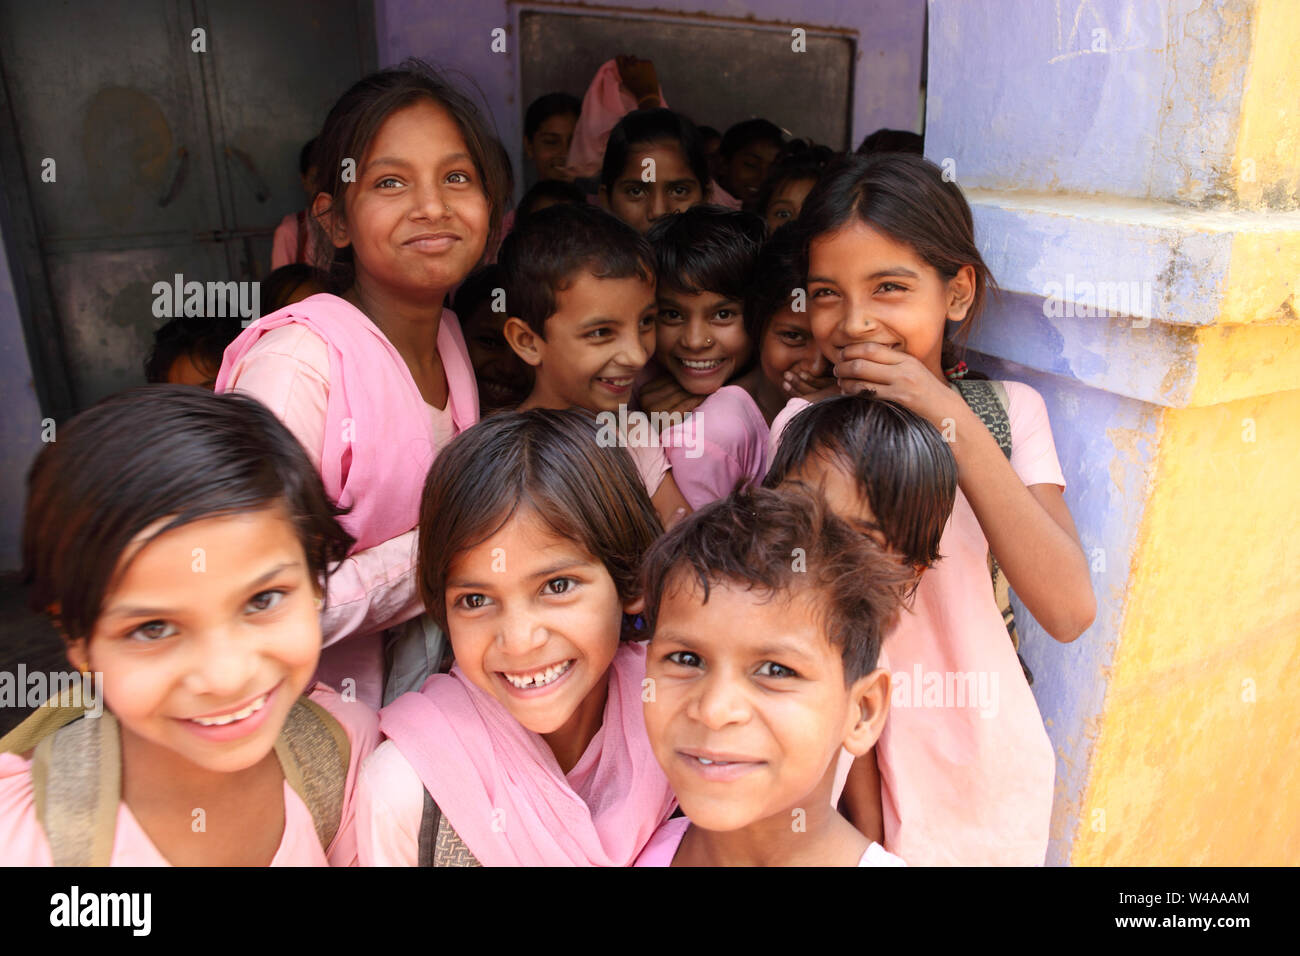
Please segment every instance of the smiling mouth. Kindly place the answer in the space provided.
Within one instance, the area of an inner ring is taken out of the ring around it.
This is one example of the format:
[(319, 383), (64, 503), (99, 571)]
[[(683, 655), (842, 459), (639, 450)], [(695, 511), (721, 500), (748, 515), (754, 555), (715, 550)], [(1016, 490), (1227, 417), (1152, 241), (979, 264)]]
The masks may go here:
[(239, 710), (215, 716), (185, 718), (191, 722), (206, 727), (222, 726), (247, 719), (261, 710), (274, 692), (274, 688), (266, 692)]
[(634, 376), (629, 376), (624, 378), (598, 377), (595, 379), (610, 388), (619, 391), (623, 390), (631, 386), (634, 380)]
[(681, 357), (677, 357), (677, 361), (686, 368), (695, 372), (710, 372), (715, 371), (724, 364), (725, 359), (696, 360), (689, 360)]
[(575, 662), (573, 658), (539, 670), (526, 672), (499, 672), (503, 678), (516, 688), (522, 690), (536, 689), (553, 683), (569, 671)]

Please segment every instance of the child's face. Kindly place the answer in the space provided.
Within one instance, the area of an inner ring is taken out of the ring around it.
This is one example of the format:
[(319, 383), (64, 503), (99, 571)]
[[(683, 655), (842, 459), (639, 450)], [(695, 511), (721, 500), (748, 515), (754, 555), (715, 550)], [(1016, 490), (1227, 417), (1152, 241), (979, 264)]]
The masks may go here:
[(750, 358), (751, 345), (743, 321), (740, 302), (712, 291), (689, 294), (661, 287), (658, 297), (655, 357), (688, 393), (699, 395), (710, 395), (732, 378)]
[(168, 371), (166, 380), (168, 384), (190, 385), (213, 391), (219, 367), (214, 367), (205, 361), (203, 357), (192, 353), (183, 353), (174, 360)]
[(108, 595), (89, 641), (73, 643), (68, 654), (75, 665), (102, 673), (106, 705), (120, 723), (123, 735), (179, 755), (200, 768), (230, 773), (254, 766), (270, 752), (291, 708), (311, 680), (320, 655), (321, 637), (315, 589), (298, 535), (280, 507), (246, 513), (202, 519), (169, 531), (142, 547), (133, 545), (119, 562), (120, 580)]
[(693, 575), (678, 574), (671, 578), (660, 603), (656, 630), (647, 653), (647, 672), (655, 696), (644, 704), (645, 723), (651, 745), (687, 817), (706, 830), (731, 831), (778, 815), (790, 822), (793, 809), (810, 806), (821, 784), (829, 797), (837, 756), (858, 721), (853, 689), (846, 687), (840, 652), (826, 636), (811, 593), (771, 595), (724, 581), (711, 584), (707, 604)]
[(463, 331), (470, 359), (475, 372), (479, 395), (481, 411), (485, 414), (499, 409), (517, 406), (527, 395), (532, 383), (532, 371), (507, 344), (503, 331), (507, 315), (503, 312), (495, 312), (486, 304), (474, 311), (464, 324)]
[(493, 537), (459, 555), (450, 568), (445, 595), (450, 638), (458, 665), (472, 683), (494, 696), (524, 727), (540, 735), (551, 734), (571, 724), (590, 694), (603, 694), (605, 676), (617, 650), (624, 606), (605, 566), (578, 543), (555, 534), (531, 509), (520, 509)]
[(804, 202), (815, 184), (815, 179), (786, 179), (779, 184), (770, 197), (765, 212), (765, 218), (769, 236), (781, 226), (797, 219), (801, 212)]
[[(814, 377), (829, 376), (830, 372), (828, 365), (813, 339), (810, 320), (807, 312), (796, 312), (787, 308), (778, 312), (769, 323), (763, 335), (760, 357), (761, 366), (765, 378), (778, 389), (782, 388), (784, 374), (790, 371), (804, 370)], [(834, 381), (827, 381), (828, 387)]]
[(392, 113), (382, 124), (356, 169), (356, 182), (345, 193), (346, 223), (335, 218), (334, 243), (340, 247), (352, 244), (359, 283), (421, 299), (441, 299), (447, 289), (464, 279), (483, 255), (489, 224), (489, 202), (460, 128), (448, 111), (426, 99)]
[(749, 207), (755, 203), (763, 183), (781, 148), (774, 143), (760, 141), (749, 144), (737, 150), (723, 165), (724, 185), (733, 196)]
[[(654, 347), (655, 284), (636, 277), (621, 279), (602, 279), (582, 270), (568, 287), (556, 293), (556, 312), (545, 320), (545, 339), (526, 334), (521, 357), (535, 368), (537, 383), (533, 393), (546, 407), (579, 407), (597, 411), (615, 411), (630, 400), (634, 378), (647, 363)], [(519, 353), (520, 343), (512, 336), (512, 344)]]
[(808, 284), (809, 312), (813, 334), (822, 353), (833, 363), (840, 361), (840, 352), (850, 344), (871, 342), (902, 350), (923, 362), (933, 372), (942, 378), (941, 353), (946, 319), (964, 317), (965, 307), (953, 307), (953, 285), (923, 260), (910, 245), (895, 241), (856, 217), (837, 231), (816, 238), (810, 243)]
[(531, 140), (525, 140), (525, 152), (535, 165), (538, 180), (572, 180), (566, 167), (567, 159), (578, 117), (573, 114), (564, 113), (551, 116), (540, 125)]
[[(703, 201), (703, 189), (677, 142), (640, 145), (631, 150), (626, 166), (606, 197), (609, 210), (617, 217), (643, 234), (658, 220), (668, 215), (686, 210)], [(642, 179), (653, 175), (649, 182)]]

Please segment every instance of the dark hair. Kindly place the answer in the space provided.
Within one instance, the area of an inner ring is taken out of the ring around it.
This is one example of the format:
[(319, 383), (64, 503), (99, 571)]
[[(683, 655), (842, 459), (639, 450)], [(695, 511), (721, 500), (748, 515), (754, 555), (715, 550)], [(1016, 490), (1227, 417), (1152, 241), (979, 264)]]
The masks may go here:
[(933, 424), (900, 404), (864, 395), (835, 397), (815, 403), (794, 416), (785, 429), (763, 485), (777, 488), (814, 455), (837, 460), (856, 478), (860, 492), (869, 503), (887, 542), (913, 567), (931, 567), (940, 557), (939, 544), (954, 504), (958, 475), (954, 454)]
[(499, 264), (490, 264), (476, 270), (469, 275), (456, 291), (453, 301), (452, 308), (463, 327), (472, 317), (491, 297), (495, 289), (505, 287), (505, 272)]
[(116, 567), (124, 551), (141, 532), (165, 518), (166, 522), (149, 540), (178, 527), (210, 517), (254, 511), (282, 503), (300, 538), (310, 573), (319, 581), (347, 554), (354, 540), (336, 520), (342, 512), (329, 501), (319, 476), (296, 439), (270, 411), (250, 397), (234, 393), (218, 395), (182, 386), (140, 386), (108, 397), (72, 419), (38, 455), (28, 475), (28, 495), (22, 536), (23, 574), (33, 611), (56, 611), (65, 636), (72, 640), (91, 636), (106, 597), (125, 568)]
[(795, 290), (803, 285), (805, 272), (803, 238), (795, 223), (787, 223), (776, 230), (759, 251), (744, 301), (744, 319), (756, 349), (761, 349), (762, 338), (775, 315), (790, 306)]
[[(806, 199), (798, 223), (806, 243), (840, 228), (853, 216), (895, 240), (909, 245), (946, 280), (954, 278), (962, 266), (972, 265), (975, 275), (975, 290), (971, 306), (953, 341), (965, 342), (988, 294), (997, 286), (975, 243), (972, 212), (959, 186), (945, 178), (937, 165), (916, 154), (885, 153), (865, 156), (848, 156), (831, 166)], [(944, 341), (943, 368), (955, 364), (957, 355), (951, 342)]]
[(766, 216), (768, 207), (778, 188), (786, 183), (802, 180), (808, 180), (815, 184), (819, 181), (834, 154), (825, 146), (807, 148), (790, 154), (774, 164), (759, 192), (756, 207), (761, 215)]
[(687, 294), (695, 294), (706, 291), (719, 293), (738, 301), (743, 300), (765, 233), (764, 221), (755, 214), (711, 205), (698, 205), (680, 213), (662, 218), (649, 229), (645, 237), (654, 249), (658, 285)]
[(166, 383), (169, 370), (177, 358), (186, 355), (201, 360), (204, 365), (215, 370), (221, 367), (225, 348), (242, 332), (240, 319), (231, 318), (191, 316), (173, 318), (155, 331), (153, 343), (143, 365), (146, 382), (157, 384)]
[(552, 92), (541, 96), (532, 101), (525, 112), (524, 125), (524, 138), (531, 141), (542, 125), (550, 118), (557, 115), (566, 115), (581, 116), (581, 100), (571, 94), (563, 92)]
[(628, 113), (615, 125), (608, 138), (600, 172), (600, 186), (610, 191), (626, 167), (631, 152), (637, 147), (653, 143), (674, 142), (679, 146), (687, 163), (703, 191), (707, 191), (710, 181), (707, 159), (699, 131), (686, 117), (665, 108), (639, 110)]
[(828, 641), (840, 648), (846, 686), (875, 669), (883, 636), (891, 629), (901, 606), (902, 592), (912, 577), (901, 564), (830, 511), (820, 497), (785, 489), (750, 488), (713, 502), (683, 519), (658, 540), (645, 556), (643, 567), (646, 621), (653, 641), (663, 595), (681, 573), (700, 586), (706, 604), (712, 585), (739, 584), (769, 597), (807, 595), (818, 612)]
[(711, 139), (717, 139), (721, 140), (721, 132), (712, 126), (702, 125), (698, 125), (697, 130), (700, 138), (702, 142), (706, 142)]
[(318, 269), (305, 263), (291, 263), (273, 270), (261, 283), (260, 293), (261, 305), (263, 315), (279, 310), (289, 303), (289, 298), (298, 287), (309, 281), (317, 283), (324, 292), (329, 289), (329, 277)]
[(315, 161), (314, 156), (314, 152), (318, 139), (314, 137), (302, 146), (299, 156), (299, 166), (300, 176), (305, 176)]
[(924, 143), (922, 135), (908, 131), (881, 128), (865, 137), (856, 149), (856, 154), (865, 155), (876, 153), (897, 152), (924, 154)]
[(783, 147), (785, 142), (782, 130), (777, 126), (766, 119), (754, 118), (737, 123), (728, 128), (722, 139), (719, 151), (724, 160), (729, 159), (742, 148), (757, 142), (766, 142), (774, 144), (779, 148)]
[[(328, 114), (313, 153), (317, 168), (315, 192), (329, 194), (334, 214), (346, 215), (344, 198), (348, 184), (340, 176), (345, 158), (360, 163), (376, 134), (392, 113), (422, 100), (430, 100), (447, 110), (461, 131), (489, 205), (490, 217), (485, 251), (495, 248), (504, 209), (512, 191), (510, 170), (501, 162), (505, 152), (491, 130), (490, 124), (472, 100), (426, 62), (409, 58), (396, 68), (375, 72), (361, 79), (345, 92)], [(351, 247), (336, 249), (321, 223), (312, 216), (319, 259), (315, 264), (330, 275), (332, 287), (345, 291), (356, 278)]]
[[(447, 632), (446, 584), (452, 563), (459, 554), (490, 539), (522, 508), (532, 510), (556, 535), (576, 541), (604, 565), (624, 603), (640, 595), (640, 557), (663, 530), (629, 452), (622, 447), (601, 447), (595, 418), (580, 410), (536, 409), (490, 416), (455, 438), (436, 457), (424, 485), (418, 533), (418, 583), (424, 606), (441, 628)], [(625, 615), (622, 639), (641, 638)]]
[(652, 283), (654, 279), (654, 255), (648, 243), (634, 229), (612, 215), (587, 203), (558, 205), (540, 210), (519, 223), (503, 243), (498, 260), (505, 273), (509, 315), (518, 317), (544, 339), (545, 320), (556, 312), (556, 293), (569, 287), (577, 272), (584, 270), (599, 278), (639, 278)]
[(540, 180), (527, 190), (516, 209), (516, 226), (530, 215), (537, 203), (543, 200), (551, 200), (552, 204), (565, 203), (587, 203), (586, 195), (575, 183), (558, 180)]

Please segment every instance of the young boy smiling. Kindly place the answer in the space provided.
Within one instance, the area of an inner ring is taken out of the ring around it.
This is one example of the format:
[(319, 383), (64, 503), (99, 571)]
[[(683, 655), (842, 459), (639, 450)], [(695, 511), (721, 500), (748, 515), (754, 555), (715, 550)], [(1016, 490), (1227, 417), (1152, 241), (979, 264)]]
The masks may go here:
[[(519, 225), (505, 240), (498, 259), (505, 275), (507, 318), (503, 331), (510, 348), (535, 371), (533, 389), (517, 410), (582, 408), (595, 412), (614, 412), (631, 400), (633, 382), (654, 352), (656, 311), (654, 257), (651, 248), (635, 230), (604, 211), (589, 205), (566, 204), (542, 209)], [(629, 447), (657, 511), (669, 524), (679, 509), (690, 509), (669, 472), (670, 466), (661, 449)]]
[(890, 696), (890, 675), (876, 666), (881, 638), (892, 624), (911, 574), (866, 537), (830, 513), (822, 500), (798, 492), (751, 489), (707, 506), (678, 524), (648, 552), (643, 567), (647, 620), (652, 636), (647, 655), (644, 713), (648, 738), (686, 816), (665, 822), (638, 859), (639, 866), (803, 865), (808, 866), (902, 865), (900, 860), (863, 835), (833, 808), (832, 794), (841, 747), (858, 757), (870, 751), (885, 724)]

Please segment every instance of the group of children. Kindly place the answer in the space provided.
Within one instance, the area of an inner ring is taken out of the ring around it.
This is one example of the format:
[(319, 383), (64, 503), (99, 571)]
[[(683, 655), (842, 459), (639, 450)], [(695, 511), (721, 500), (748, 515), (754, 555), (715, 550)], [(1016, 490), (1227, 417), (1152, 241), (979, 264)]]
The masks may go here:
[[(757, 120), (721, 138), (718, 187), (698, 128), (667, 108), (641, 65), (619, 58), (626, 112), (614, 117), (562, 95), (527, 117), (528, 152), (543, 177), (575, 170), (573, 147), (604, 139), (594, 202), (569, 182), (506, 216), (512, 178), (499, 145), (473, 102), (421, 63), (367, 76), (339, 99), (316, 140), (310, 216), (319, 291), (255, 321), (223, 351), (212, 394), (183, 386), (151, 385), (114, 396), (72, 420), (33, 465), (22, 544), (33, 606), (54, 615), (76, 669), (102, 675), (104, 717), (37, 715), (0, 743), (0, 863), (363, 865), (1041, 865), (1046, 851), (1056, 761), (994, 593), (998, 573), (1053, 638), (1072, 641), (1092, 622), (1094, 600), (1041, 397), (1020, 383), (961, 383), (946, 329), (973, 321), (992, 285), (961, 190), (914, 151), (833, 158), (815, 147), (788, 149), (778, 128)], [(355, 182), (337, 175), (346, 157), (357, 157)]]

